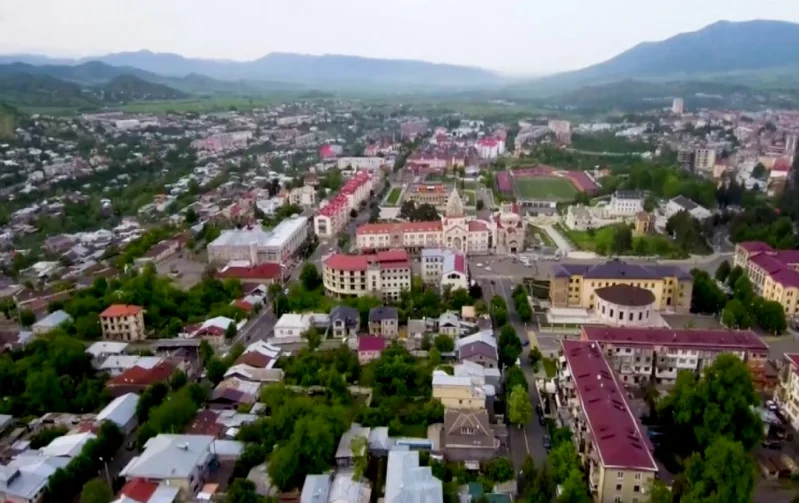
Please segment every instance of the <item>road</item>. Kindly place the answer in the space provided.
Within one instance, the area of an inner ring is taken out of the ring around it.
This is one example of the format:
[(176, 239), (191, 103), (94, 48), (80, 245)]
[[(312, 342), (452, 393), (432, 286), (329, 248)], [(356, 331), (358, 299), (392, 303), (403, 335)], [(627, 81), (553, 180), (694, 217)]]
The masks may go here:
[[(521, 469), (523, 462), (527, 455), (531, 455), (537, 466), (544, 462), (547, 456), (543, 443), (543, 437), (547, 432), (545, 427), (538, 422), (538, 418), (534, 415), (531, 421), (521, 429), (514, 427), (509, 427), (509, 438), (511, 458), (517, 470)], [(512, 279), (504, 278), (488, 278), (477, 279), (483, 290), (483, 295), (487, 302), (496, 295), (504, 298), (509, 308), (509, 319), (523, 343), (528, 340), (527, 333), (528, 327), (521, 321), (513, 303), (512, 292), (516, 285)], [(530, 346), (523, 346), (523, 352), (520, 358), (521, 367), (527, 381), (530, 400), (534, 409), (541, 404), (538, 394), (533, 370), (529, 363), (528, 355)]]

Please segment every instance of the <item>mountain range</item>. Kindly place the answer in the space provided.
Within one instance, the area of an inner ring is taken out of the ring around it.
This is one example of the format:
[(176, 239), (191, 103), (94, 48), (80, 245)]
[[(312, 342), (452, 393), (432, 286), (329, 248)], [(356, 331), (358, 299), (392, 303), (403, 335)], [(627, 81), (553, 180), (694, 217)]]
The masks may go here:
[[(606, 61), (581, 69), (536, 79), (514, 80), (486, 69), (411, 60), (391, 60), (338, 55), (315, 56), (287, 53), (272, 53), (255, 60), (245, 62), (189, 58), (174, 54), (145, 51), (116, 53), (81, 59), (49, 58), (41, 55), (21, 54), (0, 56), (0, 98), (15, 103), (26, 103), (25, 93), (34, 93), (35, 101), (42, 101), (42, 95), (69, 96), (71, 101), (112, 101), (143, 97), (147, 99), (214, 93), (253, 94), (267, 92), (306, 92), (317, 90), (353, 92), (463, 92), (495, 97), (528, 98), (562, 95), (590, 86), (585, 92), (601, 91), (599, 95), (614, 94), (612, 83), (619, 89), (636, 89), (639, 96), (649, 91), (664, 92), (669, 86), (640, 86), (640, 82), (683, 82), (725, 83), (729, 92), (742, 92), (735, 85), (768, 85), (775, 89), (799, 89), (799, 24), (777, 21), (756, 20), (744, 22), (721, 21), (693, 32), (679, 34), (662, 41), (641, 43)], [(687, 88), (702, 88), (699, 84)]]

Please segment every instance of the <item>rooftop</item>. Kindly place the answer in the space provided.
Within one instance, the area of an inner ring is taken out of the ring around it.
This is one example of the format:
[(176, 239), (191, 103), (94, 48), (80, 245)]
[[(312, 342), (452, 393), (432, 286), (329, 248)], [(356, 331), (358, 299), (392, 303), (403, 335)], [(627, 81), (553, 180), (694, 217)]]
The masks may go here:
[(116, 398), (98, 413), (97, 417), (98, 421), (107, 420), (114, 423), (120, 428), (124, 428), (128, 423), (136, 414), (136, 408), (140, 397), (134, 393), (127, 393)]
[(553, 268), (553, 277), (567, 277), (575, 275), (580, 275), (587, 279), (650, 279), (655, 280), (667, 277), (675, 277), (681, 280), (689, 280), (693, 277), (687, 272), (678, 266), (670, 265), (653, 265), (633, 264), (617, 259), (613, 259), (601, 264), (572, 264), (564, 263), (556, 264)]
[(133, 305), (113, 304), (103, 311), (100, 315), (100, 317), (112, 317), (133, 316), (138, 314), (142, 311), (142, 307)]
[(280, 248), (284, 246), (286, 242), (302, 228), (308, 225), (309, 221), (308, 217), (300, 215), (295, 215), (281, 221), (275, 228), (271, 230), (269, 236), (263, 246), (269, 247)]
[(332, 269), (342, 271), (366, 271), (370, 265), (376, 265), (382, 268), (410, 268), (409, 256), (405, 250), (390, 250), (379, 252), (374, 254), (352, 255), (336, 253), (328, 257), (324, 262), (325, 266)]
[(432, 475), (432, 469), (428, 466), (420, 466), (419, 459), (419, 452), (406, 450), (394, 449), (389, 452), (386, 476), (384, 503), (443, 503), (443, 495), (442, 482)]
[(127, 478), (141, 478), (154, 480), (187, 478), (196, 466), (205, 466), (210, 461), (214, 437), (207, 435), (182, 435), (160, 434), (147, 441), (143, 453), (132, 459), (128, 465), (122, 470), (121, 475)]
[(627, 401), (624, 390), (620, 386), (598, 347), (588, 342), (563, 340), (564, 355), (572, 374), (576, 393), (581, 403), (602, 464), (606, 468), (616, 468), (658, 472), (658, 467), (650, 451), (651, 447)]
[(645, 328), (625, 327), (587, 326), (582, 327), (581, 339), (587, 341), (648, 346), (657, 345), (702, 349), (739, 351), (747, 350), (768, 351), (768, 346), (751, 330), (740, 331), (704, 329)]
[(610, 303), (620, 305), (631, 307), (640, 307), (649, 305), (655, 303), (655, 296), (650, 290), (629, 285), (620, 284), (599, 288), (595, 290), (596, 296)]

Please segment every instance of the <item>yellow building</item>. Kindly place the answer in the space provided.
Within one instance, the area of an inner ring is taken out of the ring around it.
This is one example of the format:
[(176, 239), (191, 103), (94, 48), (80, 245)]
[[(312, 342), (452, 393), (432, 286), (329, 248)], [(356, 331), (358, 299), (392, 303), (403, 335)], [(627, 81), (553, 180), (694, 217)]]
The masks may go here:
[(689, 312), (691, 304), (693, 278), (688, 272), (676, 266), (666, 265), (648, 265), (632, 264), (615, 259), (602, 264), (558, 264), (554, 266), (550, 288), (550, 300), (552, 307), (594, 309), (596, 301), (595, 289), (616, 285), (629, 285), (649, 290), (655, 297), (654, 309), (662, 311)]
[(433, 398), (438, 399), (446, 409), (461, 409), (480, 410), (486, 408), (486, 396), (485, 389), (474, 381), (471, 377), (458, 377), (452, 376), (442, 371), (435, 371), (433, 375), (432, 388), (432, 394)]
[(734, 260), (734, 265), (742, 268), (749, 279), (756, 294), (767, 300), (779, 302), (782, 306), (786, 316), (793, 316), (799, 314), (799, 250), (774, 250), (768, 244), (761, 242), (744, 242), (736, 245)]
[(634, 232), (637, 236), (646, 235), (654, 233), (655, 227), (655, 218), (653, 214), (644, 211), (640, 211), (635, 215)]
[(779, 374), (779, 383), (775, 395), (775, 400), (780, 406), (783, 413), (787, 414), (794, 430), (799, 430), (799, 354), (785, 354), (783, 365)]
[(99, 315), (103, 337), (105, 339), (128, 341), (137, 341), (146, 339), (145, 327), (143, 315), (144, 311), (140, 306), (115, 304), (110, 306)]
[(646, 492), (659, 470), (650, 450), (642, 426), (629, 406), (625, 390), (621, 387), (599, 348), (591, 342), (563, 340), (563, 365), (559, 370), (556, 400), (569, 411), (569, 424), (578, 453), (587, 469), (589, 485), (594, 500), (600, 503), (645, 503), (650, 500)]

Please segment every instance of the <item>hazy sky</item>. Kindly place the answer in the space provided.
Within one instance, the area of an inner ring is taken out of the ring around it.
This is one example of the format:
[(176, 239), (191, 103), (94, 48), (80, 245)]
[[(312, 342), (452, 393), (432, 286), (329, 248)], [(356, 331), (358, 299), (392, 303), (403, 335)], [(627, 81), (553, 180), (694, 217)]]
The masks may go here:
[(0, 0), (0, 53), (34, 52), (57, 56), (84, 56), (143, 49), (177, 53), (190, 57), (248, 60), (276, 51), (315, 54), (348, 54), (372, 57), (401, 58), (479, 66), (510, 73), (546, 73), (586, 66), (607, 59), (641, 41), (663, 39), (680, 32), (692, 31), (719, 20), (779, 19), (799, 22), (799, 0), (548, 0)]

